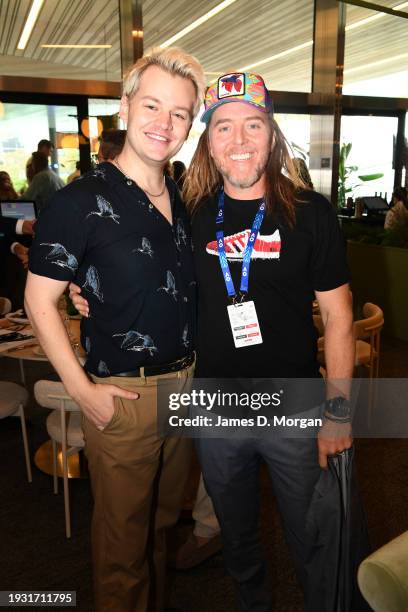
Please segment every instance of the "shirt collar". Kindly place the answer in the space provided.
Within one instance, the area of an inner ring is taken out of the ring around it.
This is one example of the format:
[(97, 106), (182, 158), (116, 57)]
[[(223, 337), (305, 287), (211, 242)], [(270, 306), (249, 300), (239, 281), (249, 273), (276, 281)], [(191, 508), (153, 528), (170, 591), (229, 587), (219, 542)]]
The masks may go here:
[[(133, 186), (135, 187), (147, 196), (141, 187), (133, 180), (126, 177), (119, 169), (116, 165), (110, 162), (102, 162), (97, 166), (102, 169), (107, 173), (109, 182), (112, 184), (127, 184), (129, 180), (131, 180)], [(178, 189), (174, 181), (170, 177), (166, 175), (165, 177), (166, 185), (168, 189), (170, 197), (171, 202), (173, 202), (176, 196)]]

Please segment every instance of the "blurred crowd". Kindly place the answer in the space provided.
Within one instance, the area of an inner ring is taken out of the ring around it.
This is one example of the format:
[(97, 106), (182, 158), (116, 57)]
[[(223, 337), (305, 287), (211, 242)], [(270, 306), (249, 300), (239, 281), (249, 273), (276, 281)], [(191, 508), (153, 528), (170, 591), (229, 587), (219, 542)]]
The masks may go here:
[[(26, 179), (26, 186), (18, 192), (14, 186), (10, 174), (6, 171), (0, 171), (0, 201), (34, 201), (38, 216), (57, 191), (81, 176), (80, 163), (76, 162), (75, 170), (68, 177), (65, 183), (55, 170), (51, 166), (50, 160), (55, 146), (49, 139), (43, 139), (38, 142), (37, 150), (32, 153), (26, 163), (25, 171)], [(35, 220), (17, 220), (0, 216), (0, 293), (4, 282), (4, 274), (7, 267), (13, 266), (10, 254), (16, 257), (25, 269), (28, 265), (28, 255), (32, 237), (35, 230)], [(122, 151), (127, 131), (118, 129), (108, 129), (101, 132), (100, 143), (97, 158), (97, 163), (113, 160)], [(180, 190), (182, 190), (186, 168), (182, 161), (174, 161), (173, 163), (167, 162), (166, 173), (173, 178)]]

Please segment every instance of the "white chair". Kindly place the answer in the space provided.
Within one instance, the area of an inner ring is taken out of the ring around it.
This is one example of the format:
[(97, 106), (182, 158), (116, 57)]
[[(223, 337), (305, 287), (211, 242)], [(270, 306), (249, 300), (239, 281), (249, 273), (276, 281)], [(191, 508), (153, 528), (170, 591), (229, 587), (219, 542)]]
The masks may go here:
[(64, 499), (66, 538), (71, 538), (71, 528), (70, 505), (68, 477), (68, 457), (82, 450), (85, 444), (81, 424), (81, 409), (66, 392), (62, 383), (44, 380), (36, 382), (34, 389), (34, 394), (38, 404), (53, 410), (47, 418), (47, 431), (52, 441), (53, 457), (53, 471), (54, 493), (58, 494), (57, 457), (57, 443), (61, 445), (62, 455)]
[(11, 312), (12, 307), (12, 303), (11, 302), (8, 298), (4, 297), (0, 297), (0, 315), (2, 316)]
[(1, 381), (0, 384), (0, 419), (11, 416), (20, 418), (22, 433), (24, 449), (26, 468), (28, 481), (32, 483), (32, 475), (30, 457), (25, 418), (24, 407), (26, 406), (28, 399), (28, 391), (16, 383)]

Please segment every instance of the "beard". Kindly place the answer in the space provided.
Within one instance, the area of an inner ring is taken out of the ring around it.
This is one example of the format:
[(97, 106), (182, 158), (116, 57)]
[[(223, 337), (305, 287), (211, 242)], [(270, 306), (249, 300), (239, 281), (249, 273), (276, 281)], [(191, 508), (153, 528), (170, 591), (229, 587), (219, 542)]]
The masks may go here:
[(250, 174), (244, 175), (236, 175), (228, 169), (221, 159), (213, 157), (213, 160), (219, 173), (232, 185), (237, 188), (242, 189), (250, 188), (259, 181), (264, 174), (270, 157), (272, 138), (271, 139), (267, 151), (264, 152), (255, 168), (252, 169)]
[(214, 160), (216, 164), (218, 170), (223, 177), (225, 179), (232, 185), (237, 188), (242, 189), (249, 188), (258, 182), (264, 173), (266, 168), (266, 164), (258, 164), (250, 175), (243, 177), (238, 177), (229, 172), (222, 164), (218, 165), (217, 160)]

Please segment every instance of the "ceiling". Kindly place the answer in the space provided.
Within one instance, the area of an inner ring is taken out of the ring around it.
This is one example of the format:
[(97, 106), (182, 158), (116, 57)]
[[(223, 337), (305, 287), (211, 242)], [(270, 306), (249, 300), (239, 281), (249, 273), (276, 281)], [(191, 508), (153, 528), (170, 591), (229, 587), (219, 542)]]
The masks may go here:
[[(16, 47), (31, 0), (0, 0), (0, 75), (58, 78), (89, 79), (120, 81), (120, 45), (118, 0), (46, 0), (25, 51), (17, 51)], [(272, 56), (278, 56), (252, 69), (261, 73), (271, 89), (287, 91), (310, 91), (313, 29), (313, 0), (236, 0), (233, 4), (175, 43), (197, 56), (204, 66), (209, 80), (216, 74), (238, 69)], [(346, 32), (345, 85), (408, 70), (408, 20), (394, 16), (383, 15), (376, 20)], [(144, 48), (159, 44), (217, 5), (220, 0), (143, 0)], [(111, 49), (74, 50), (44, 49), (40, 46), (45, 43), (73, 43), (112, 44)], [(347, 25), (376, 14), (372, 11), (347, 5)], [(408, 96), (408, 78), (401, 82), (397, 91), (379, 91), (377, 95)], [(392, 7), (401, 4), (401, 0), (381, 0), (384, 6)], [(298, 45), (305, 45), (303, 49), (292, 51)]]

